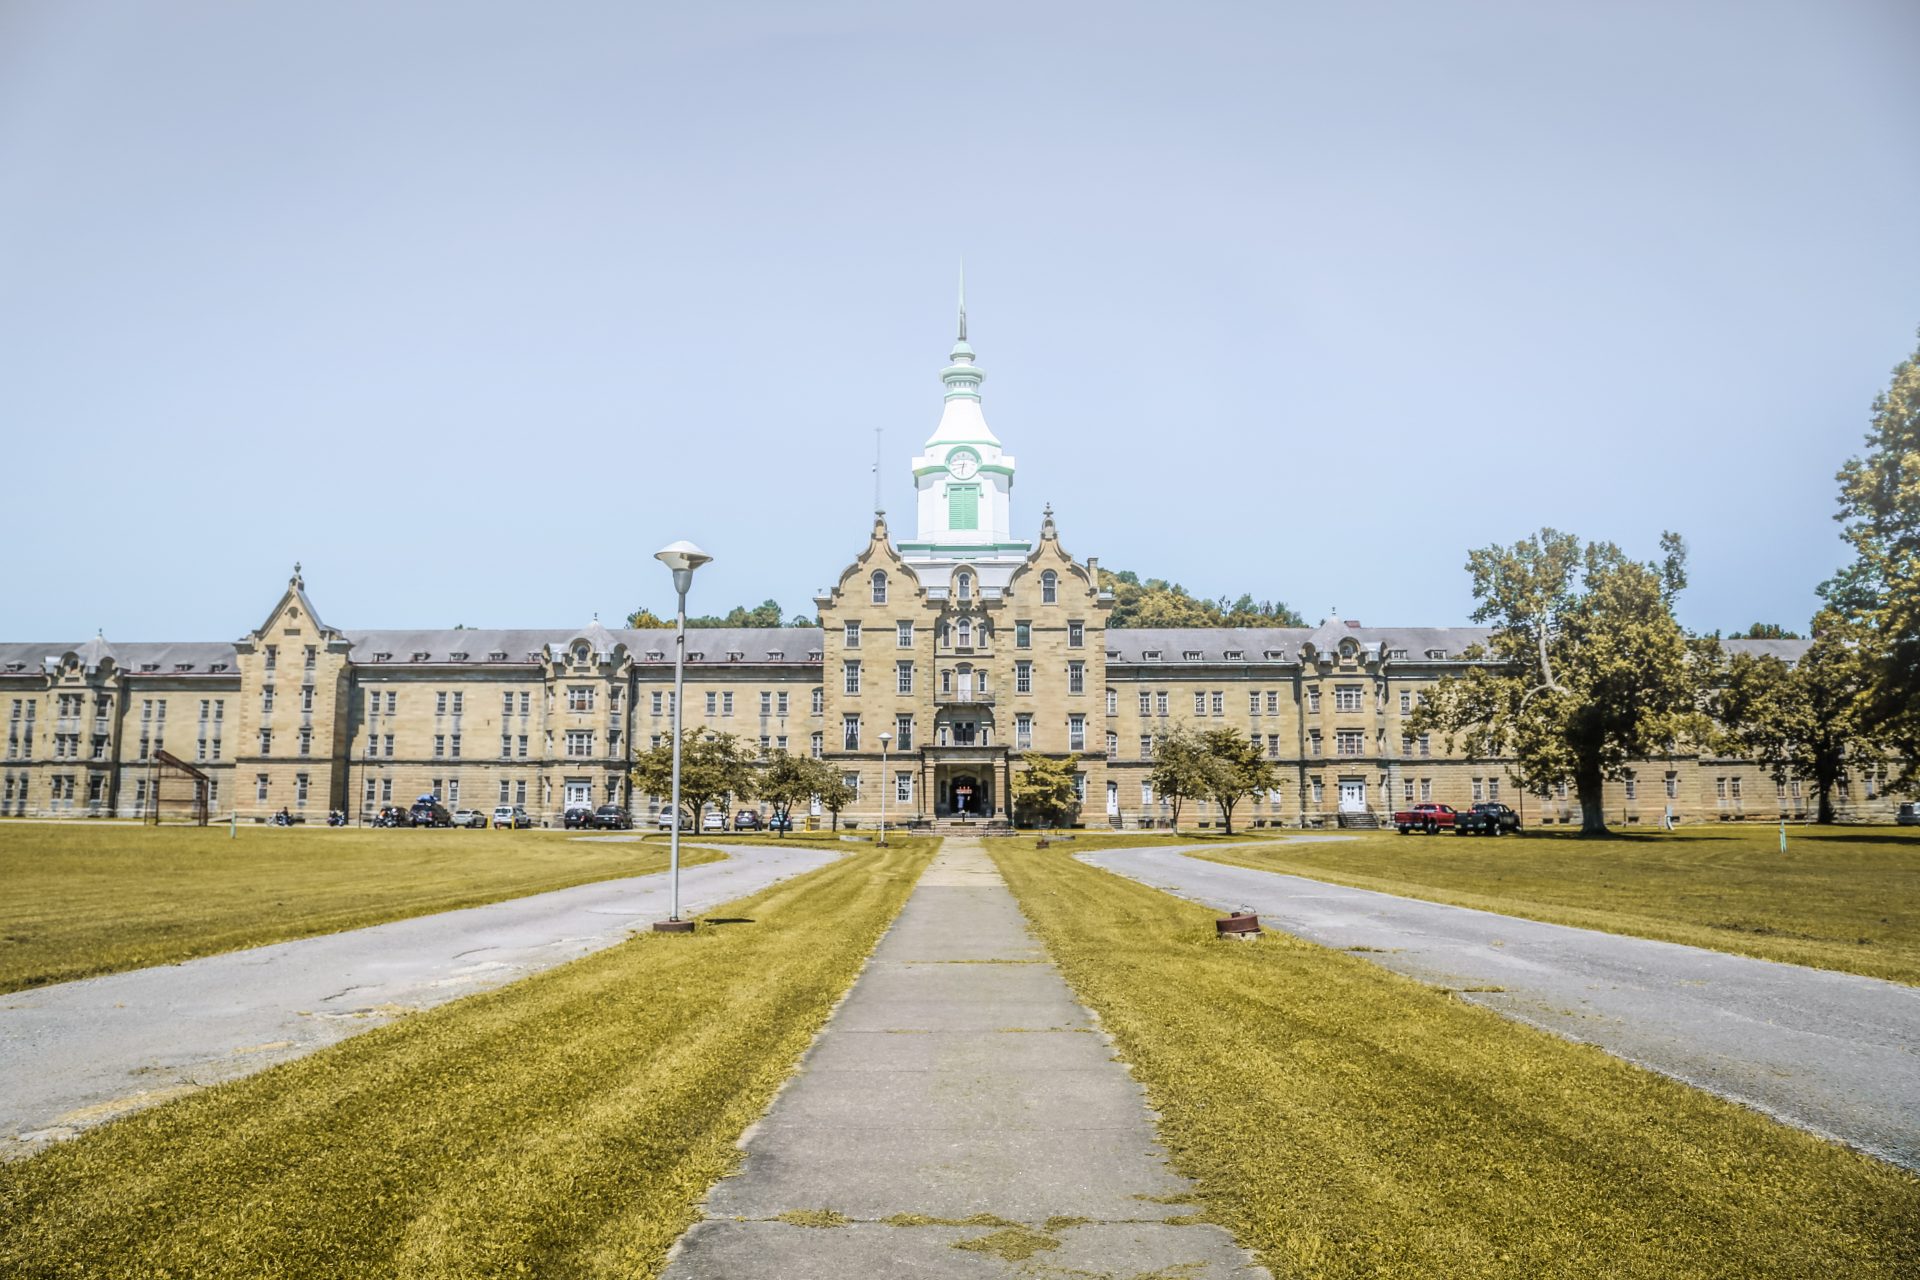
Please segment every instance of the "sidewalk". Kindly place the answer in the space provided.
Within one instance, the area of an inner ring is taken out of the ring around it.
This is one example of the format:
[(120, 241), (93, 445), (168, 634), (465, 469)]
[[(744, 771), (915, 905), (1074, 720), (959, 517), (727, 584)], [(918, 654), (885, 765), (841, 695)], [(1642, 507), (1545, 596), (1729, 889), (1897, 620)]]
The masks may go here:
[(678, 1243), (666, 1280), (842, 1280), (849, 1276), (954, 1277), (1178, 1275), (1183, 1280), (1251, 1280), (1266, 1276), (1220, 1227), (1173, 1221), (1195, 1213), (1190, 1184), (1167, 1167), (1138, 1087), (1027, 928), (1013, 897), (976, 839), (948, 839), (867, 968), (766, 1117), (746, 1133), (744, 1168), (712, 1188), (703, 1219)]

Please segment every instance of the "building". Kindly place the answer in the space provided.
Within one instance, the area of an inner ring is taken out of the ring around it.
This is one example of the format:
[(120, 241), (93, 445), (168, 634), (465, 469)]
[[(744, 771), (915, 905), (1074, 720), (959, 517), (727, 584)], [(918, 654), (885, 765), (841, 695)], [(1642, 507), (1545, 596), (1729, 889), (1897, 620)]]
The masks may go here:
[[(860, 796), (845, 818), (873, 822), (884, 794), (890, 820), (1005, 819), (1013, 774), (1027, 750), (1076, 759), (1083, 823), (1132, 827), (1166, 820), (1148, 781), (1154, 735), (1179, 722), (1244, 731), (1276, 763), (1282, 784), (1236, 810), (1238, 826), (1324, 825), (1419, 802), (1508, 801), (1533, 825), (1580, 821), (1570, 795), (1523, 796), (1498, 762), (1471, 762), (1405, 727), (1423, 688), (1465, 668), (1485, 628), (1369, 627), (1335, 617), (1315, 628), (1129, 630), (1106, 625), (1112, 606), (1093, 558), (1075, 559), (1046, 511), (1034, 542), (1014, 538), (1014, 461), (987, 425), (963, 305), (939, 423), (915, 461), (916, 531), (898, 542), (878, 513), (865, 545), (817, 602), (821, 628), (699, 629), (688, 633), (687, 724), (739, 734), (765, 751), (808, 752), (842, 770)], [(645, 820), (661, 801), (627, 794), (628, 759), (671, 733), (672, 632), (606, 628), (597, 619), (578, 629), (350, 630), (323, 622), (298, 568), (259, 626), (232, 643), (0, 643), (0, 713), (7, 718), (0, 815), (153, 815), (167, 772), (201, 774), (212, 813), (255, 820), (284, 808), (315, 819), (337, 807), (360, 819), (432, 791), (453, 807), (520, 803), (549, 823), (567, 806), (627, 803)], [(1657, 822), (1668, 808), (1687, 819), (1804, 817), (1816, 799), (1796, 781), (1780, 785), (1753, 763), (1692, 755), (1645, 762), (1607, 793), (1609, 822)], [(1876, 774), (1836, 797), (1845, 817), (1886, 817), (1893, 809)], [(1731, 641), (1728, 646), (1798, 658), (1805, 641)], [(1182, 818), (1205, 826), (1216, 817), (1200, 804)]]

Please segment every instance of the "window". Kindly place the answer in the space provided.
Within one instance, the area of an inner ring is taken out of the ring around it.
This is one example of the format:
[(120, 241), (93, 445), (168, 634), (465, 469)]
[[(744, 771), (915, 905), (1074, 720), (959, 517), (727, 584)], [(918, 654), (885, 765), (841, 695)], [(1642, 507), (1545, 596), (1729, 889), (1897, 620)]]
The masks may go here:
[(1677, 773), (1673, 771), (1667, 771), (1665, 775), (1665, 794), (1667, 799), (1677, 799)]
[(264, 802), (268, 800), (269, 780), (269, 775), (263, 773), (256, 775), (256, 798), (258, 802)]
[(1211, 714), (1217, 717), (1224, 715), (1224, 692), (1216, 691), (1211, 696)]
[(860, 662), (856, 660), (849, 660), (844, 662), (844, 692), (849, 695), (858, 695), (860, 691)]
[(772, 696), (771, 691), (762, 691), (760, 694), (760, 715), (764, 717), (771, 714), (772, 702)]
[(1420, 802), (1432, 802), (1432, 779), (1423, 777), (1420, 781)]
[(433, 753), (435, 758), (443, 758), (445, 755), (445, 735), (434, 735), (433, 744), (434, 742)]
[(908, 771), (900, 771), (895, 774), (895, 800), (902, 803), (910, 803), (913, 798), (913, 774)]
[(1085, 666), (1084, 662), (1076, 661), (1068, 663), (1068, 693), (1073, 694), (1084, 694), (1084, 674)]
[(1316, 807), (1322, 805), (1324, 800), (1324, 787), (1323, 780), (1318, 777), (1313, 777), (1310, 782), (1313, 803)]
[(914, 665), (912, 661), (897, 661), (896, 666), (896, 689), (899, 694), (911, 694), (913, 690)]
[(1275, 691), (1268, 691), (1265, 696), (1266, 698), (1266, 715), (1274, 715), (1278, 714), (1278, 700), (1279, 694)]
[(900, 714), (895, 716), (895, 749), (903, 752), (913, 750), (913, 717), (909, 714)]
[(1318, 757), (1323, 754), (1322, 749), (1322, 732), (1318, 729), (1311, 729), (1308, 734), (1310, 755)]
[(1140, 716), (1144, 717), (1150, 715), (1152, 704), (1151, 700), (1152, 696), (1150, 692), (1142, 690), (1138, 694), (1138, 708)]
[(298, 744), (298, 753), (302, 756), (311, 756), (312, 733), (310, 729), (303, 728), (299, 731)]
[[(275, 687), (268, 683), (262, 687), (262, 714), (269, 714), (273, 711)], [(143, 719), (150, 715), (151, 701), (143, 701)]]
[(1140, 785), (1140, 802), (1143, 808), (1150, 806), (1154, 803), (1152, 784), (1144, 780)]
[(1146, 761), (1153, 759), (1153, 738), (1151, 734), (1140, 734), (1139, 739), (1139, 760)]
[(265, 646), (265, 659), (264, 666), (265, 670), (270, 672), (275, 670), (277, 661), (277, 646), (270, 644)]
[(887, 604), (887, 576), (885, 572), (876, 570), (871, 575), (871, 601), (875, 604)]
[(957, 648), (971, 648), (973, 643), (973, 628), (971, 619), (962, 617), (957, 624)]
[[(503, 701), (502, 716), (511, 716), (513, 712), (514, 702), (514, 697), (513, 692), (509, 691), (503, 693)], [(657, 714), (657, 706), (655, 709)]]
[(500, 755), (502, 759), (507, 759), (512, 757), (512, 735), (501, 734)]
[(1118, 715), (1118, 696), (1116, 690), (1108, 689), (1106, 693), (1106, 713), (1109, 717)]
[(776, 746), (779, 751), (783, 753), (788, 752), (788, 736), (784, 734), (776, 735)]
[(1360, 686), (1346, 685), (1336, 687), (1335, 696), (1336, 712), (1357, 712), (1362, 710), (1362, 690)]
[(578, 713), (591, 712), (594, 708), (594, 689), (590, 686), (570, 686), (568, 690), (568, 711)]
[(705, 710), (708, 717), (718, 716), (718, 691), (708, 691), (705, 695)]
[(1402, 715), (1410, 714), (1412, 709), (1412, 699), (1411, 692), (1403, 690), (1399, 696), (1399, 710)]
[(721, 716), (726, 717), (731, 717), (733, 713), (733, 693), (730, 689), (721, 693)]
[(1032, 731), (1033, 717), (1029, 714), (1018, 714), (1015, 720), (1015, 746), (1020, 749), (1032, 749)]
[(1032, 663), (1028, 661), (1020, 661), (1015, 663), (1015, 693), (1020, 694), (1027, 694), (1032, 692)]
[(860, 750), (860, 717), (856, 714), (845, 714), (843, 718), (843, 746), (845, 750), (851, 751)]
[(824, 710), (824, 689), (815, 687), (811, 692), (811, 714), (820, 715)]
[(1489, 801), (1499, 801), (1499, 778), (1489, 778), (1487, 797)]
[[(526, 717), (530, 712), (530, 692), (521, 692), (519, 696), (519, 714)], [(389, 711), (393, 710), (390, 698), (389, 705)]]
[(810, 735), (810, 754), (813, 759), (822, 759), (824, 750), (823, 741), (824, 737), (823, 733), (816, 731)]
[(1321, 691), (1317, 688), (1308, 690), (1308, 709), (1310, 713), (1317, 714), (1321, 711)]
[[(389, 716), (397, 713), (397, 691), (388, 691), (386, 695), (385, 711)], [(525, 714), (527, 710), (526, 694), (522, 694), (521, 713)]]
[[(1729, 779), (1730, 793), (1731, 798), (1736, 804), (1742, 802), (1742, 778), (1737, 776)], [(1869, 790), (1872, 784), (1869, 780)]]
[(1024, 620), (1015, 620), (1015, 648), (1031, 648), (1031, 622)]
[[(260, 747), (260, 754), (264, 756), (271, 754), (272, 742), (272, 729), (263, 728), (259, 731)], [(145, 758), (147, 754), (147, 739), (143, 736), (141, 740), (141, 749), (140, 754), (141, 758)]]
[(395, 736), (392, 734), (384, 734), (384, 756), (391, 759), (395, 754)]
[(450, 734), (450, 757), (456, 759), (461, 758), (461, 743), (462, 735), (459, 733)]
[[(504, 778), (499, 781), (498, 802), (503, 805), (510, 803), (510, 782)], [(368, 784), (371, 788), (371, 779)]]
[(1169, 693), (1162, 691), (1155, 694), (1155, 711), (1157, 716), (1164, 717), (1169, 716)]
[(1111, 761), (1118, 759), (1118, 736), (1116, 731), (1108, 730), (1106, 734), (1106, 758)]
[(1058, 577), (1055, 571), (1047, 570), (1041, 575), (1042, 599), (1043, 604), (1053, 604), (1057, 602)]
[(1069, 749), (1077, 751), (1084, 750), (1086, 745), (1085, 724), (1086, 716), (1077, 714), (1068, 717), (1068, 725)]
[(776, 715), (783, 717), (789, 714), (789, 693), (782, 691), (776, 694)]
[(1343, 729), (1336, 732), (1336, 753), (1342, 756), (1359, 756), (1363, 750), (1363, 732), (1359, 730)]
[[(972, 593), (972, 577), (970, 573), (963, 571), (956, 576), (956, 590), (957, 598), (961, 600), (970, 600)], [(965, 527), (973, 527), (969, 525)]]
[(1280, 736), (1276, 734), (1268, 734), (1266, 740), (1266, 754), (1269, 759), (1278, 759), (1280, 755)]
[(447, 711), (448, 694), (444, 691), (440, 691), (436, 693), (436, 715), (444, 715)]
[(1073, 620), (1068, 622), (1068, 647), (1078, 648), (1084, 646), (1084, 622)]
[(1483, 801), (1483, 779), (1476, 777), (1471, 781), (1471, 792), (1472, 800), (1477, 803)]
[(527, 782), (523, 780), (516, 780), (514, 788), (514, 803), (524, 805), (527, 799)]
[(516, 736), (516, 758), (526, 759), (529, 754), (529, 735), (521, 734)]
[(844, 646), (850, 648), (856, 648), (860, 646), (861, 623), (855, 619), (844, 622)]
[(1258, 717), (1261, 713), (1261, 694), (1257, 691), (1251, 691), (1249, 695), (1249, 716)]
[(1623, 779), (1623, 786), (1625, 798), (1630, 801), (1637, 800), (1637, 780), (1630, 775)]
[(1206, 694), (1202, 692), (1194, 692), (1193, 701), (1194, 706), (1193, 713), (1196, 717), (1202, 717), (1206, 715)]
[(569, 757), (590, 757), (593, 753), (593, 732), (589, 730), (568, 730), (565, 735), (565, 751)]
[(896, 623), (896, 646), (900, 648), (912, 648), (914, 643), (914, 623), (909, 620), (903, 620)]
[(1426, 733), (1421, 733), (1418, 738), (1419, 755), (1422, 757), (1431, 757), (1431, 735)]
[(656, 690), (651, 692), (650, 703), (651, 714), (658, 716), (663, 713), (663, 703), (664, 695), (663, 691)]

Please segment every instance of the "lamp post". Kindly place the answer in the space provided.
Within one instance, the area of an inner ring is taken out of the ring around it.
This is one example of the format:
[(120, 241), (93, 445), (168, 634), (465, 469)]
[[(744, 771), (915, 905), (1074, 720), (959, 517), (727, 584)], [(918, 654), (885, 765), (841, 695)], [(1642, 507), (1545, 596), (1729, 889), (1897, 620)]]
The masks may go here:
[(682, 728), (686, 617), (686, 599), (694, 571), (713, 558), (690, 541), (675, 542), (655, 553), (655, 557), (670, 569), (677, 597), (674, 685), (672, 716), (672, 752), (670, 848), (671, 910), (669, 920), (655, 923), (654, 930), (662, 932), (693, 932), (692, 922), (680, 920), (680, 861)]
[(882, 761), (882, 775), (880, 781), (880, 821), (878, 843), (882, 845), (886, 844), (886, 830), (885, 826), (886, 810), (886, 792), (889, 782), (887, 767), (887, 754), (892, 735), (883, 730), (878, 736), (881, 745)]

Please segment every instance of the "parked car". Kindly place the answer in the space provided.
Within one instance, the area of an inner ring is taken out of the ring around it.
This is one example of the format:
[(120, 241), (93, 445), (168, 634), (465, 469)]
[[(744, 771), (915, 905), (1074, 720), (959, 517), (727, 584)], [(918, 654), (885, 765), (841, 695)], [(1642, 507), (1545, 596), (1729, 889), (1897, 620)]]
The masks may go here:
[(633, 825), (631, 816), (625, 808), (617, 804), (606, 804), (593, 811), (588, 824), (595, 829), (630, 830)]
[(1421, 803), (1408, 810), (1395, 812), (1392, 822), (1402, 836), (1416, 830), (1430, 835), (1453, 828), (1458, 815), (1451, 806), (1432, 803)]
[(522, 805), (501, 805), (494, 808), (492, 815), (492, 824), (495, 828), (506, 827), (510, 829), (531, 828), (534, 824), (532, 819)]
[(794, 828), (791, 814), (775, 813), (768, 818), (766, 825), (766, 830), (774, 832), (791, 832)]
[[(673, 812), (669, 809), (663, 809), (657, 814), (656, 825), (659, 831), (670, 831), (674, 825)], [(683, 815), (679, 823), (681, 831), (690, 831), (694, 829), (692, 822)]]
[(465, 808), (457, 808), (452, 811), (453, 824), (457, 827), (464, 828), (486, 828), (488, 824), (487, 814), (480, 810)]
[(740, 810), (734, 818), (734, 831), (756, 831), (762, 829), (763, 824), (759, 814), (752, 810)]
[(436, 800), (423, 798), (413, 805), (408, 814), (408, 825), (416, 827), (452, 827), (454, 823), (452, 813)]
[(563, 828), (568, 829), (583, 829), (591, 826), (594, 815), (593, 810), (584, 806), (570, 806), (563, 812)]
[(1453, 829), (1456, 835), (1487, 835), (1498, 836), (1510, 833), (1520, 833), (1521, 826), (1518, 814), (1506, 805), (1494, 802), (1484, 802), (1473, 805), (1470, 810), (1456, 815)]
[(411, 825), (406, 810), (394, 805), (386, 805), (381, 807), (369, 824), (377, 828), (391, 828)]
[(1895, 820), (1897, 825), (1920, 825), (1920, 805), (1909, 802), (1900, 804)]
[(710, 811), (703, 815), (701, 826), (702, 831), (716, 831), (725, 832), (727, 828), (727, 815), (722, 811)]

